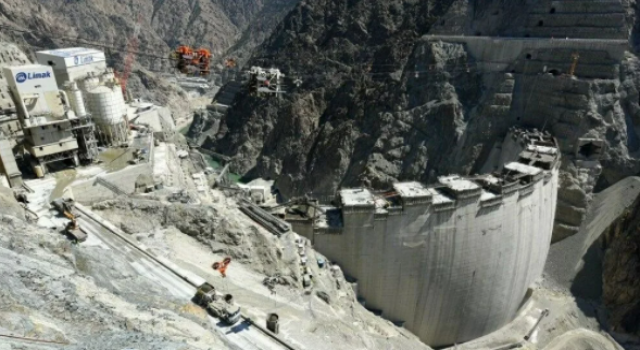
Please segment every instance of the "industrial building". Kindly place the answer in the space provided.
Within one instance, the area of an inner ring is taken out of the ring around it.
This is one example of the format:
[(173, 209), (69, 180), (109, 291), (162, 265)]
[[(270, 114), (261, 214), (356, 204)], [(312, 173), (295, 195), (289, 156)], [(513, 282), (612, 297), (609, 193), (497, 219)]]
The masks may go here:
[[(115, 146), (126, 142), (128, 133), (127, 120), (127, 110), (121, 87), (112, 70), (107, 68), (105, 54), (98, 50), (79, 47), (36, 52), (36, 57), (40, 64), (51, 66), (54, 72), (55, 78), (59, 85), (69, 86), (74, 91), (73, 96), (77, 96), (76, 100), (84, 100), (84, 103), (76, 102), (87, 107), (83, 111), (89, 115), (96, 127), (95, 136), (100, 144), (106, 146)], [(81, 138), (93, 140), (92, 135), (82, 135)]]
[(67, 48), (42, 51), (36, 52), (36, 59), (39, 64), (51, 66), (54, 72), (56, 81), (60, 87), (69, 82), (78, 82), (92, 75), (96, 75), (104, 73), (107, 69), (105, 54), (98, 50), (86, 48), (77, 47), (73, 48)]
[(2, 72), (0, 83), (0, 134), (2, 138), (2, 168), (10, 183), (17, 183), (15, 167), (8, 163), (8, 157), (22, 157), (25, 152), (30, 155), (31, 166), (38, 177), (44, 176), (51, 162), (70, 161), (75, 165), (97, 159), (99, 143), (105, 146), (119, 146), (128, 141), (128, 111), (120, 84), (112, 70), (107, 68), (104, 52), (83, 48), (71, 48), (42, 51), (35, 53), (39, 64), (30, 64), (24, 55), (20, 56), (13, 53), (18, 51), (10, 48), (0, 53), (0, 65)]
[(337, 206), (323, 206), (319, 216), (312, 214), (305, 220), (290, 220), (294, 230), (310, 239), (316, 249), (341, 266), (346, 274), (353, 277), (359, 299), (367, 308), (410, 330), (430, 346), (445, 346), (470, 340), (497, 330), (512, 320), (524, 299), (528, 288), (541, 275), (549, 249), (556, 206), (560, 154), (556, 140), (547, 134), (512, 130), (505, 140), (505, 154), (498, 158), (504, 162), (497, 173), (473, 177), (448, 176), (440, 177), (437, 186), (426, 186), (417, 182), (396, 183), (390, 191), (378, 194), (365, 188), (340, 190), (336, 200)]
[(59, 90), (50, 67), (36, 64), (13, 67), (5, 67), (3, 73), (7, 80), (13, 98), (16, 104), (16, 109), (24, 135), (24, 147), (33, 158), (36, 175), (41, 176), (46, 172), (47, 164), (63, 160), (72, 160), (75, 165), (79, 164), (78, 153), (78, 143), (72, 130), (73, 126), (72, 120), (78, 119), (67, 104), (68, 98), (64, 91)]

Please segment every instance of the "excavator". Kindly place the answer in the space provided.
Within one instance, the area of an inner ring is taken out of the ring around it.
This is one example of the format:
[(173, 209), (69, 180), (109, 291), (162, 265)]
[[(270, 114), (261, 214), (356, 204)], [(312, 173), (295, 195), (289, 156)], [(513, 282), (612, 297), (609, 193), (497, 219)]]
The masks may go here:
[(74, 214), (74, 201), (69, 198), (59, 198), (50, 203), (53, 207), (65, 217), (70, 220), (65, 227), (64, 231), (75, 243), (87, 241), (87, 234), (80, 230), (80, 227), (77, 221), (78, 215)]
[(207, 76), (210, 72), (210, 63), (212, 55), (208, 49), (200, 48), (195, 50), (189, 46), (185, 45), (179, 45), (171, 55), (172, 59), (176, 60), (175, 68), (182, 73), (188, 75), (194, 75)]

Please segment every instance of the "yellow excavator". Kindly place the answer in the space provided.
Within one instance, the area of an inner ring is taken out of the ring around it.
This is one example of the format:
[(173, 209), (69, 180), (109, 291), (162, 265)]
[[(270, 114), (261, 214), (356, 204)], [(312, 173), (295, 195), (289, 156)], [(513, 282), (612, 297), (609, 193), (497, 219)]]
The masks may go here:
[(58, 198), (51, 203), (53, 207), (65, 217), (69, 219), (69, 221), (65, 227), (64, 231), (75, 243), (82, 242), (86, 241), (87, 237), (86, 233), (82, 232), (78, 223), (76, 219), (80, 216), (74, 214), (74, 201), (69, 198)]

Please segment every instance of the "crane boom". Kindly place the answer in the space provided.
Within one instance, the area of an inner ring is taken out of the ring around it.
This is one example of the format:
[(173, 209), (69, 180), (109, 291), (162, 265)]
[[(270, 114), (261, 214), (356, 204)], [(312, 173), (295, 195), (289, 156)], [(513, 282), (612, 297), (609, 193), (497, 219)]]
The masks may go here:
[(137, 20), (132, 36), (131, 36), (127, 45), (127, 51), (124, 63), (124, 67), (123, 71), (120, 76), (120, 81), (122, 89), (123, 94), (126, 98), (126, 92), (127, 82), (132, 69), (132, 66), (135, 58), (135, 54), (138, 50), (139, 42), (138, 35), (139, 37), (140, 28), (142, 20), (142, 13), (140, 13)]
[(569, 74), (570, 76), (574, 76), (574, 75), (577, 65), (579, 57), (580, 57), (578, 53), (577, 52), (572, 54), (572, 59), (573, 59), (570, 70)]

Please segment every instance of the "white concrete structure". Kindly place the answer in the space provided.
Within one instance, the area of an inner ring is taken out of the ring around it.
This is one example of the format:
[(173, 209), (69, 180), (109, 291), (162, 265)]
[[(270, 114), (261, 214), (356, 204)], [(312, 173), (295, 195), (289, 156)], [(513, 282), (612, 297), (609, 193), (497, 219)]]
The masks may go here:
[(51, 67), (40, 65), (24, 65), (26, 66), (5, 67), (3, 72), (13, 97), (17, 104), (16, 109), (23, 130), (25, 142), (25, 148), (40, 164), (46, 171), (46, 164), (66, 159), (73, 159), (74, 165), (79, 163), (77, 152), (78, 148), (78, 143), (72, 131), (73, 124), (78, 118), (64, 101), (69, 101), (65, 92), (58, 89)]
[[(382, 317), (403, 325), (431, 346), (443, 346), (470, 340), (496, 330), (512, 320), (521, 304), (529, 286), (541, 275), (549, 249), (555, 213), (558, 185), (559, 153), (550, 151), (553, 157), (537, 157), (532, 162), (524, 152), (509, 161), (501, 174), (480, 176), (470, 179), (457, 176), (440, 177), (438, 186), (428, 187), (416, 182), (395, 184), (393, 192), (382, 195), (363, 189), (341, 190), (339, 194), (340, 208), (327, 208), (327, 214), (316, 222), (311, 239), (316, 249), (341, 266), (346, 275), (356, 278), (358, 296), (368, 309), (381, 311)], [(514, 131), (507, 137), (519, 140), (521, 144), (557, 149), (556, 140), (547, 135)]]
[(127, 114), (127, 110), (121, 88), (116, 84), (110, 84), (108, 85), (99, 85), (88, 90), (86, 94), (88, 108), (92, 115), (97, 128), (98, 139), (103, 144), (108, 144), (113, 145), (127, 141), (127, 124), (125, 118)]
[(104, 72), (107, 68), (105, 54), (101, 51), (93, 49), (77, 47), (42, 51), (36, 52), (37, 62), (43, 65), (47, 65), (52, 67), (58, 84), (60, 86), (69, 81), (76, 81), (84, 79), (92, 74), (99, 74)]
[(79, 116), (83, 116), (87, 115), (87, 111), (84, 99), (81, 91), (78, 87), (77, 83), (74, 81), (65, 85), (65, 89), (67, 92), (70, 102), (71, 106), (76, 114)]
[(253, 202), (260, 205), (273, 205), (277, 204), (276, 199), (272, 192), (273, 186), (275, 181), (259, 178), (253, 180), (246, 184), (239, 183), (237, 184), (239, 188), (244, 189), (248, 192)]
[(142, 125), (148, 127), (150, 131), (154, 133), (155, 138), (161, 141), (167, 141), (176, 133), (176, 126), (170, 110), (168, 108), (159, 106), (137, 99), (128, 105), (127, 111), (128, 119), (132, 124)]

